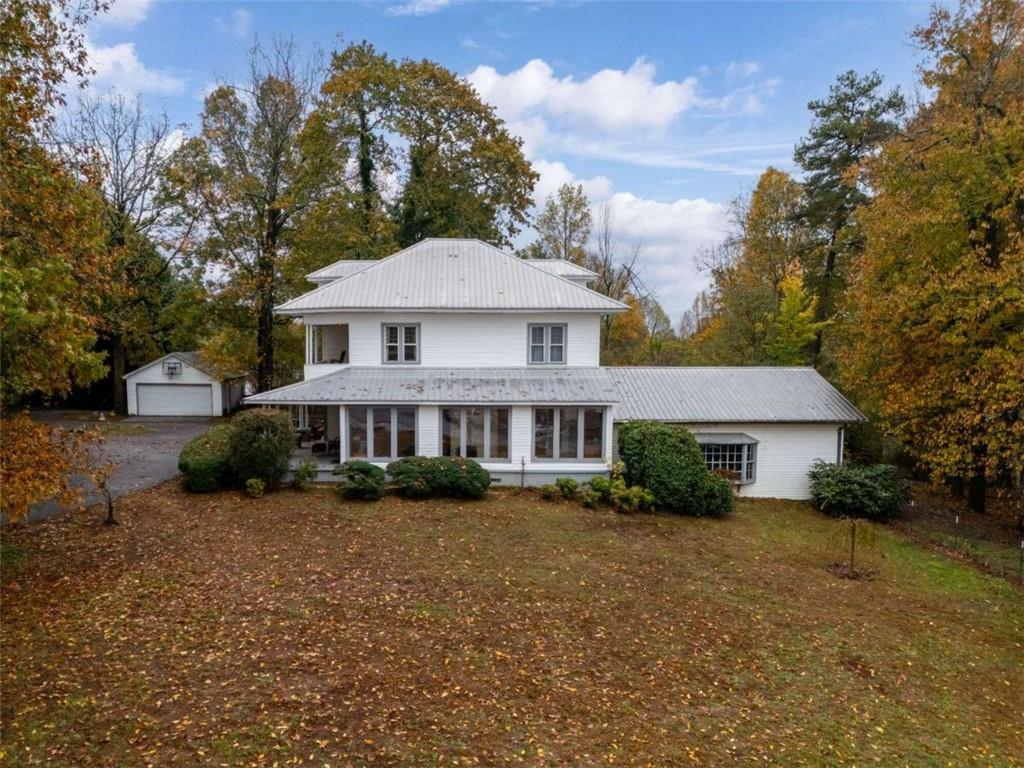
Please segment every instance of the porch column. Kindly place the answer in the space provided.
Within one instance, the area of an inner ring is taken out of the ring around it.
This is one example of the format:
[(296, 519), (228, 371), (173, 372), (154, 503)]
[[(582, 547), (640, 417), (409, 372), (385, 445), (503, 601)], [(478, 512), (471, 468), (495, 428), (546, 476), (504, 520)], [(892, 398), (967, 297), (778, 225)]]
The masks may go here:
[(342, 463), (348, 459), (347, 451), (349, 446), (347, 436), (347, 407), (339, 403), (339, 462)]

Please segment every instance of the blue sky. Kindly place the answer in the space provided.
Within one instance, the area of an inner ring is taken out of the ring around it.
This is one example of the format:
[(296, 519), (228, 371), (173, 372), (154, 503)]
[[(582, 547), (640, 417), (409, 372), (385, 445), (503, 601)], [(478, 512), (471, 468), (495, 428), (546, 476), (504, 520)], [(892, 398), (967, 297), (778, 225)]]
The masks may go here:
[(792, 171), (792, 146), (808, 129), (807, 101), (824, 96), (836, 75), (847, 69), (881, 71), (888, 83), (912, 92), (918, 55), (908, 38), (912, 28), (928, 19), (927, 3), (764, 3), (460, 2), (456, 0), (412, 0), (408, 2), (185, 2), (153, 0), (114, 0), (110, 14), (92, 24), (88, 34), (94, 69), (93, 90), (136, 93), (190, 130), (196, 125), (207, 88), (241, 73), (252, 38), (290, 33), (302, 46), (327, 51), (364, 38), (394, 57), (427, 57), (468, 78), (524, 141), (527, 155), (541, 175), (537, 201), (566, 181), (582, 183), (596, 206), (607, 205), (626, 248), (640, 244), (642, 276), (675, 321), (707, 280), (693, 260), (700, 247), (719, 241), (727, 227), (728, 201), (751, 188), (768, 164)]

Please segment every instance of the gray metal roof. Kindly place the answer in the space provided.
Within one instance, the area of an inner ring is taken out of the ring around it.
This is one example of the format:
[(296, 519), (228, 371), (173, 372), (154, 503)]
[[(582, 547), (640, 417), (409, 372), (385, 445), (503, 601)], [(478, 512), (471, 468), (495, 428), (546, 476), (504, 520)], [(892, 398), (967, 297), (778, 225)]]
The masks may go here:
[(341, 260), (310, 273), (306, 275), (307, 280), (321, 284), (345, 277), (368, 267), (375, 263), (376, 260), (362, 259), (364, 260)]
[(615, 410), (615, 420), (646, 419), (691, 423), (738, 422), (852, 422), (865, 420), (863, 414), (812, 368), (776, 367), (610, 367), (605, 369), (614, 380), (621, 399)]
[(699, 444), (730, 445), (742, 445), (757, 444), (759, 441), (744, 433), (721, 433), (715, 432), (709, 433), (695, 432), (694, 437)]
[(555, 275), (575, 280), (580, 279), (584, 279), (591, 280), (597, 277), (597, 273), (583, 267), (565, 259), (528, 259), (527, 263), (533, 266)]
[(609, 313), (623, 311), (627, 306), (587, 288), (561, 278), (482, 241), (465, 239), (427, 239), (353, 273), (276, 307), (278, 312), (297, 315), (321, 311), (350, 311), (386, 309), (437, 311), (588, 311)]
[(609, 404), (618, 400), (614, 386), (601, 368), (530, 369), (526, 368), (475, 368), (471, 369), (351, 367), (327, 375), (246, 398), (246, 404), (271, 404), (337, 402), (395, 403), (406, 402), (429, 403), (503, 403), (560, 403)]
[(222, 374), (218, 373), (211, 365), (207, 364), (198, 351), (175, 351), (166, 354), (146, 364), (123, 375), (125, 379), (136, 374), (141, 371), (171, 358), (175, 358), (196, 369), (222, 381), (232, 379), (245, 377), (246, 373), (238, 372), (229, 372)]
[(246, 404), (333, 403), (359, 402), (482, 403), (594, 403), (615, 404), (615, 421), (642, 419), (690, 423), (769, 422), (815, 422), (844, 423), (864, 420), (863, 415), (819, 374), (811, 368), (716, 367), (670, 368), (616, 367), (586, 368), (488, 368), (350, 367), (337, 372), (246, 398)]

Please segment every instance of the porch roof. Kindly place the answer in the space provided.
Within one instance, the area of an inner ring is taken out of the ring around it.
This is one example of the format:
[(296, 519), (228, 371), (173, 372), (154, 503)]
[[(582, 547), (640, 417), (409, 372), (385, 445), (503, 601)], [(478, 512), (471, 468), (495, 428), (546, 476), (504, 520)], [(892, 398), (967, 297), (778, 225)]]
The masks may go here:
[(245, 398), (246, 404), (379, 403), (415, 402), (420, 403), (546, 403), (611, 404), (619, 399), (614, 382), (599, 368), (410, 368), (396, 367), (350, 367), (316, 378)]

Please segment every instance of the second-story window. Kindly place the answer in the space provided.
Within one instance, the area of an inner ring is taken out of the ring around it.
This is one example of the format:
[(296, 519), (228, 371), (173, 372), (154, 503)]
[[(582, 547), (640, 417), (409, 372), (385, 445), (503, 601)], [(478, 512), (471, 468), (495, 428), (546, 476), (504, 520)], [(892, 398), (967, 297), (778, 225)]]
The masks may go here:
[(566, 364), (566, 342), (567, 328), (565, 324), (529, 324), (528, 329), (528, 359), (530, 364)]
[(382, 326), (383, 332), (383, 363), (388, 364), (415, 364), (419, 362), (419, 324), (385, 324)]

